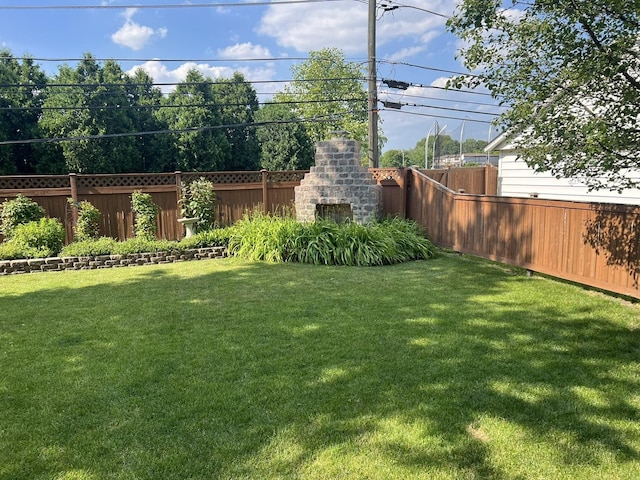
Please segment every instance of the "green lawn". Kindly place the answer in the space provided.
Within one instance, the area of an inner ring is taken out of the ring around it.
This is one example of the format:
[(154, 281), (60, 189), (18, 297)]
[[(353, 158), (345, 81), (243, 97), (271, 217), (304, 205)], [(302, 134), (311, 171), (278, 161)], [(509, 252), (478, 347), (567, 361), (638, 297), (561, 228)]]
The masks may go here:
[(94, 480), (101, 479), (616, 479), (640, 479), (640, 306), (494, 264), (444, 253), (434, 260), (371, 268), (252, 263), (230, 259), (182, 263), (163, 266), (0, 277), (0, 479)]

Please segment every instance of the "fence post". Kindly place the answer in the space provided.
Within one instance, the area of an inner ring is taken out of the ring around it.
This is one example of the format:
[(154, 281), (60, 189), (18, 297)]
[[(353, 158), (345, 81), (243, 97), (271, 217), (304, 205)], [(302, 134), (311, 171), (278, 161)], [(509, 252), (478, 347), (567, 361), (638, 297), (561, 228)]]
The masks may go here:
[[(71, 208), (72, 214), (72, 219), (73, 227), (77, 225), (78, 217), (78, 209), (77, 204), (78, 206), (77, 183), (77, 173), (69, 173), (70, 184), (71, 196), (73, 204)], [(74, 236), (75, 238), (75, 234), (71, 234)], [(74, 230), (72, 227), (72, 232)]]
[(399, 167), (399, 175), (401, 191), (401, 209), (400, 213), (402, 218), (406, 218), (407, 204), (407, 182), (408, 170), (404, 167)]
[(183, 226), (177, 220), (181, 217), (180, 206), (180, 202), (182, 195), (182, 186), (181, 171), (174, 171), (175, 178), (176, 190), (176, 220), (177, 230), (176, 228), (177, 236), (177, 240), (182, 239), (183, 233)]
[(268, 210), (268, 187), (267, 178), (268, 172), (265, 168), (261, 170), (262, 178), (262, 192), (263, 214), (267, 216)]

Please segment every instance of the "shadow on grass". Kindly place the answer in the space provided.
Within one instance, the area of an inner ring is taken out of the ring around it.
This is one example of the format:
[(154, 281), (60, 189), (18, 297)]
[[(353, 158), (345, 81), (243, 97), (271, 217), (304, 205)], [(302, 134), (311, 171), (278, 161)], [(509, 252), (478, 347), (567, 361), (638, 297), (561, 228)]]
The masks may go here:
[[(571, 287), (520, 276), (498, 266), (444, 255), (434, 261), (365, 269), (220, 262), (203, 267), (204, 274), (187, 273), (186, 267), (140, 269), (121, 282), (55, 288), (2, 299), (5, 314), (0, 314), (4, 371), (0, 386), (0, 411), (7, 412), (0, 426), (0, 478), (54, 477), (62, 472), (80, 472), (87, 478), (287, 478), (295, 477), (356, 478), (525, 478), (531, 454), (542, 456), (542, 477), (574, 465), (596, 467), (609, 461), (638, 470), (638, 433), (628, 426), (638, 420), (640, 330), (598, 313), (603, 300), (574, 293)], [(512, 460), (496, 459), (511, 449), (515, 452)]]

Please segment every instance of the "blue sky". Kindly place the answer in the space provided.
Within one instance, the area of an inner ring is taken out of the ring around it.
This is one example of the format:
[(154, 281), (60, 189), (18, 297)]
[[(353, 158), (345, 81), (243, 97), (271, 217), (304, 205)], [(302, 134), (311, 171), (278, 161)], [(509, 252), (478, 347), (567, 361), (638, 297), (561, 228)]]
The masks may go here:
[[(116, 58), (126, 71), (143, 66), (157, 83), (182, 81), (188, 70), (195, 67), (211, 78), (228, 77), (238, 70), (250, 81), (256, 81), (255, 88), (264, 100), (283, 88), (283, 81), (291, 79), (290, 67), (311, 51), (329, 47), (341, 48), (349, 61), (367, 62), (367, 0), (346, 0), (297, 3), (250, 5), (257, 0), (215, 2), (211, 1), (152, 0), (141, 2), (122, 0), (0, 0), (0, 45), (10, 49), (14, 56), (31, 55), (50, 74), (55, 74), (60, 63), (72, 64), (87, 51), (99, 58)], [(455, 57), (460, 42), (445, 30), (446, 19), (427, 11), (451, 15), (456, 5), (455, 1), (432, 0), (379, 0), (378, 6), (400, 7), (384, 13), (379, 7), (377, 23), (377, 75), (379, 79), (393, 79), (425, 87), (412, 86), (406, 91), (390, 90), (383, 84), (379, 85), (379, 99), (420, 106), (403, 106), (401, 110), (389, 110), (380, 105), (383, 132), (388, 139), (384, 149), (411, 149), (433, 126), (436, 119), (452, 137), (488, 139), (490, 133), (488, 124), (472, 122), (473, 119), (487, 121), (493, 117), (482, 114), (502, 111), (489, 96), (441, 90), (450, 74), (433, 69), (461, 72), (465, 69)], [(7, 6), (105, 6), (118, 8), (11, 9)], [(162, 5), (180, 6), (176, 8), (128, 8), (136, 5), (147, 7)], [(208, 4), (198, 8), (185, 5)], [(246, 61), (242, 59), (277, 59)], [(65, 59), (63, 62), (44, 59)]]

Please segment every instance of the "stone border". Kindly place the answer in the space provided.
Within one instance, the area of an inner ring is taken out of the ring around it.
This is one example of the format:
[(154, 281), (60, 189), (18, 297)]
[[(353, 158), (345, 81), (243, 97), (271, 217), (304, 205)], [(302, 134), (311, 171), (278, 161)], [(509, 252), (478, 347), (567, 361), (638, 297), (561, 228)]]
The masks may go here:
[(167, 264), (176, 262), (217, 258), (222, 258), (228, 255), (226, 248), (221, 246), (186, 250), (182, 252), (161, 252), (120, 255), (106, 255), (71, 257), (57, 257), (11, 260), (0, 260), (0, 275), (31, 273), (50, 271), (81, 270), (162, 264)]

